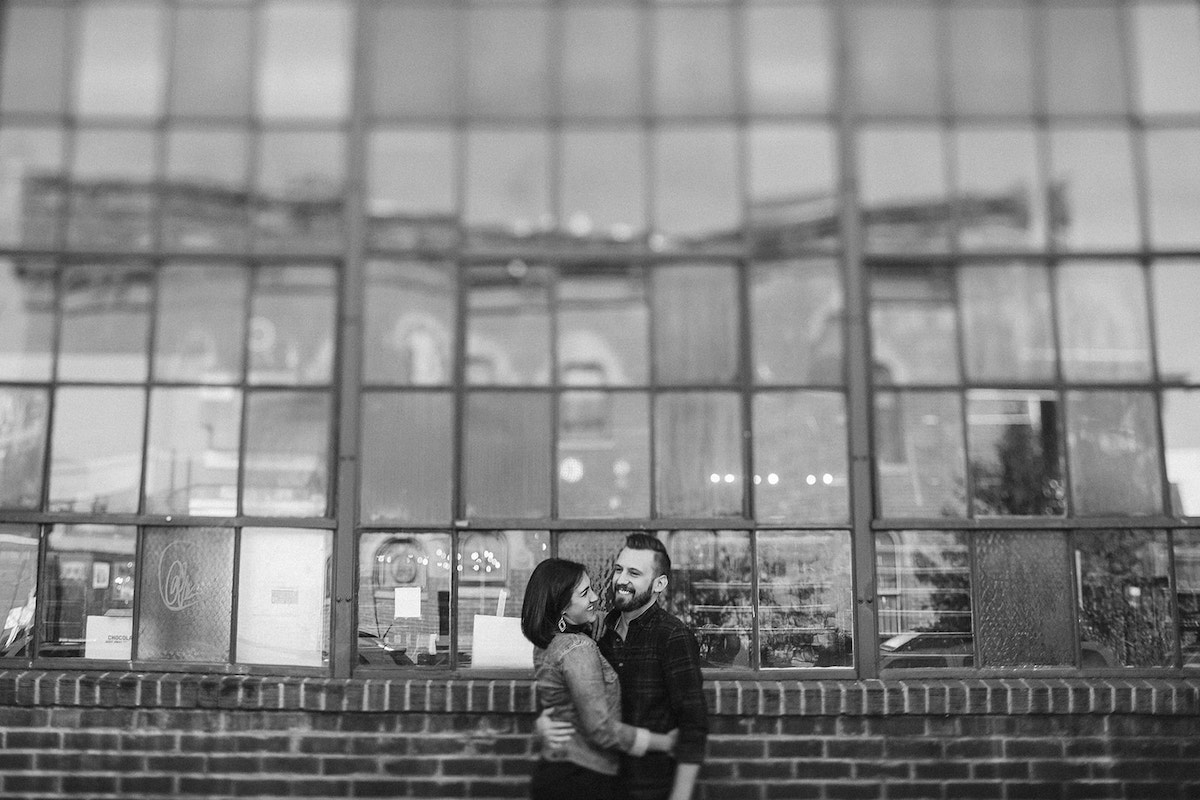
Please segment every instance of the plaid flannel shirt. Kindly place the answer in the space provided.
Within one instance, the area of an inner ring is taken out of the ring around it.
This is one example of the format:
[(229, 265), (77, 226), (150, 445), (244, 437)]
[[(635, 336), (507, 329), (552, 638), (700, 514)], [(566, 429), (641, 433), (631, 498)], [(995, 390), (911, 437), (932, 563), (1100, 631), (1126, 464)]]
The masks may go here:
[(599, 643), (602, 655), (611, 663), (620, 678), (623, 722), (662, 733), (678, 728), (679, 734), (674, 756), (652, 752), (640, 758), (622, 756), (621, 775), (631, 797), (637, 800), (665, 797), (672, 786), (676, 763), (700, 763), (704, 760), (708, 728), (708, 712), (703, 690), (698, 646), (693, 633), (679, 620), (654, 604), (630, 623), (626, 638), (622, 640), (614, 628), (619, 612), (610, 615)]

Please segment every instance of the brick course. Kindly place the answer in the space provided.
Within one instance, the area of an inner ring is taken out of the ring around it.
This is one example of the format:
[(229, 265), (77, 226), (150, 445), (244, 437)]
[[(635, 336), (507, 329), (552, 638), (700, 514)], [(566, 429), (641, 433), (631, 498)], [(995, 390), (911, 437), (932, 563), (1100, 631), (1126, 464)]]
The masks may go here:
[[(535, 711), (532, 687), (525, 679), (406, 678), (341, 680), (314, 678), (138, 673), (95, 673), (0, 670), (0, 798), (22, 798), (313, 797), (525, 798), (535, 753), (531, 735)], [(708, 760), (701, 774), (698, 800), (786, 800), (790, 798), (936, 798), (943, 800), (1042, 798), (1200, 798), (1200, 676), (1187, 679), (1002, 679), (899, 681), (709, 681), (706, 686), (713, 719)]]

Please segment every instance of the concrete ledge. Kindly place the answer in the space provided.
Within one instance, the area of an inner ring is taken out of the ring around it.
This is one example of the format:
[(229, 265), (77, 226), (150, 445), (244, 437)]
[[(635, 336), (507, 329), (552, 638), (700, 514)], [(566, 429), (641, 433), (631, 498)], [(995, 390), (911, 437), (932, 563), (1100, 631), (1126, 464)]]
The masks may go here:
[[(528, 679), (465, 679), (460, 677), (340, 679), (209, 674), (0, 670), (0, 706), (37, 707), (204, 709), (341, 712), (536, 713), (533, 683)], [(1018, 678), (895, 680), (706, 680), (710, 711), (717, 716), (755, 717), (834, 716), (1105, 714), (1200, 715), (1200, 675), (1195, 677), (1059, 679)]]

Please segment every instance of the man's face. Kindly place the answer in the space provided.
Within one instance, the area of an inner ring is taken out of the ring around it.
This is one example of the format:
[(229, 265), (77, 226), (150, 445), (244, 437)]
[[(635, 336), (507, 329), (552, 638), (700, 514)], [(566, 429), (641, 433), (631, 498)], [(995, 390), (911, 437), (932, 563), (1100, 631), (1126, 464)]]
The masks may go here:
[(665, 588), (667, 581), (666, 576), (657, 576), (653, 551), (623, 548), (617, 557), (612, 580), (615, 591), (615, 605), (619, 611), (631, 611), (642, 607), (648, 603), (656, 592), (660, 592)]

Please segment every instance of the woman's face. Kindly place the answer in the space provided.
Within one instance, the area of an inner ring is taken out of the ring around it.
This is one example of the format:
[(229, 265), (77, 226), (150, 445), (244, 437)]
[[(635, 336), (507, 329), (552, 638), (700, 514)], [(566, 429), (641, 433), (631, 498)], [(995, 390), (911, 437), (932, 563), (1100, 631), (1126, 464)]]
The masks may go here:
[(577, 625), (588, 624), (596, 619), (596, 603), (598, 596), (592, 589), (590, 578), (585, 571), (574, 588), (571, 599), (563, 613), (563, 615), (570, 624)]

